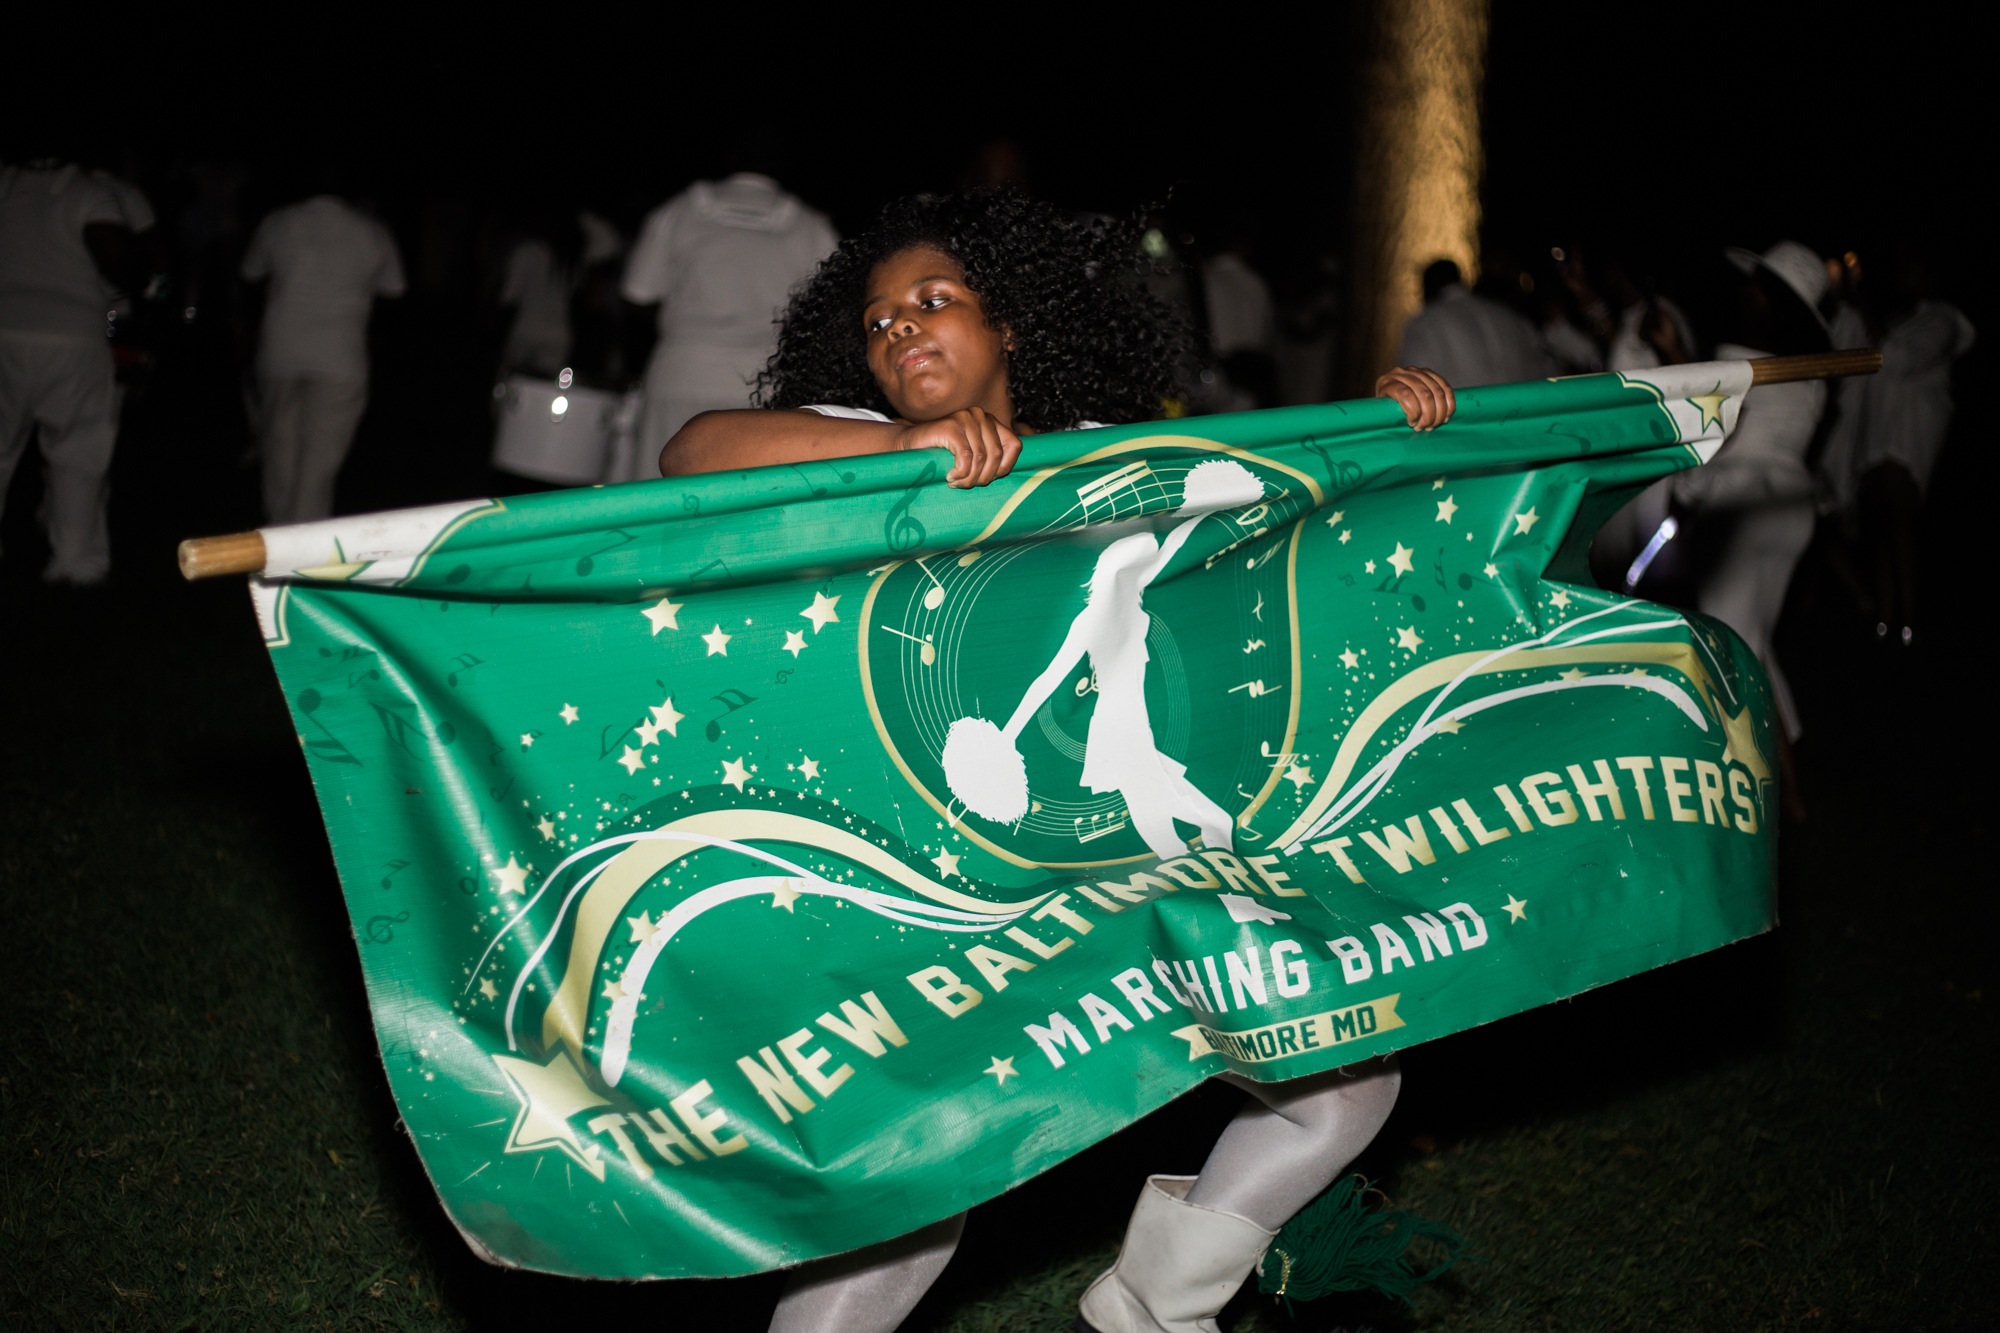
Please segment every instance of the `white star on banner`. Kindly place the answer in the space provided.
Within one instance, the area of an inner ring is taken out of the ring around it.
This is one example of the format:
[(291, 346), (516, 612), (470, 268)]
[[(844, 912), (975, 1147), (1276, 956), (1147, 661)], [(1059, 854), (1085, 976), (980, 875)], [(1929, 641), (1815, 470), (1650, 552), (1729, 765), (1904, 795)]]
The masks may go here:
[(683, 713), (675, 711), (670, 695), (661, 706), (655, 706), (650, 709), (654, 722), (671, 736), (677, 736), (677, 723), (685, 717)]
[(1021, 1077), (1014, 1068), (1012, 1057), (1006, 1058), (994, 1057), (991, 1064), (982, 1073), (995, 1077), (997, 1086), (1003, 1086), (1008, 1077)]
[(790, 652), (796, 660), (801, 652), (808, 646), (803, 631), (786, 631), (786, 640), (780, 651)]
[(558, 714), (567, 724), (573, 724), (579, 720), (579, 713), (574, 705), (566, 703)]
[(1401, 574), (1408, 574), (1412, 572), (1413, 568), (1412, 556), (1414, 551), (1405, 547), (1397, 541), (1395, 550), (1389, 558), (1390, 566)]
[(640, 751), (636, 750), (629, 746), (624, 746), (616, 762), (625, 768), (629, 775), (635, 774), (644, 763), (644, 758)]
[(1458, 508), (1454, 501), (1454, 497), (1448, 495), (1445, 500), (1436, 503), (1437, 513), (1435, 521), (1451, 524), (1453, 516)]
[(496, 868), (488, 872), (499, 881), (496, 892), (521, 895), (525, 889), (526, 877), (530, 871), (518, 864), (515, 856), (511, 852), (506, 866)]
[(652, 624), (651, 632), (655, 636), (663, 629), (671, 629), (678, 630), (677, 613), (685, 605), (672, 602), (670, 598), (663, 597), (658, 603), (651, 607), (642, 609), (642, 613)]
[(734, 636), (723, 632), (718, 622), (709, 634), (701, 636), (708, 649), (707, 655), (727, 655), (727, 644)]
[(1527, 510), (1512, 517), (1517, 526), (1516, 535), (1522, 535), (1527, 534), (1540, 517), (1536, 512), (1532, 506)]
[(937, 865), (941, 876), (947, 876), (959, 875), (958, 864), (960, 857), (946, 850), (941, 852), (938, 856), (931, 858), (933, 863)]
[(829, 598), (815, 591), (813, 604), (798, 614), (812, 621), (815, 636), (828, 622), (839, 623), (840, 619), (836, 610), (840, 595)]
[(739, 759), (730, 759), (723, 764), (723, 782), (742, 791), (749, 775), (746, 765)]

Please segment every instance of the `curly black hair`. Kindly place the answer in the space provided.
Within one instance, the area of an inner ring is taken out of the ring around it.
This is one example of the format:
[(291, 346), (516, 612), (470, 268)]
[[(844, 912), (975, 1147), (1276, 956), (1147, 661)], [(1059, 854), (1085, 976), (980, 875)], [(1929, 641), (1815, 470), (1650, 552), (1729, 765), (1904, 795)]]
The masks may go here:
[(757, 380), (756, 402), (764, 408), (795, 408), (823, 402), (893, 412), (869, 367), (862, 314), (868, 278), (878, 263), (909, 248), (929, 245), (958, 262), (969, 287), (979, 295), (989, 326), (1010, 330), (1015, 346), (1008, 356), (1009, 389), (1018, 420), (1044, 430), (1065, 429), (1084, 419), (1111, 425), (1160, 417), (1165, 400), (1181, 397), (1194, 354), (1193, 328), (1185, 313), (1157, 299), (1138, 281), (1144, 270), (1134, 225), (1102, 219), (1084, 220), (1012, 190), (979, 188), (948, 195), (914, 195), (889, 204), (871, 230), (844, 241), (794, 293), (780, 324), (777, 350)]

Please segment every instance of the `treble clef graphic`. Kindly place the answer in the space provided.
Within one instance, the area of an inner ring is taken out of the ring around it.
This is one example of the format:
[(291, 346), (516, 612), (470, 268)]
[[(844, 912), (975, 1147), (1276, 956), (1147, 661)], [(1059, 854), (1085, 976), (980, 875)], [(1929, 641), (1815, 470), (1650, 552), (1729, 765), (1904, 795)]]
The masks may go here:
[(900, 499), (891, 509), (886, 517), (884, 526), (885, 538), (891, 549), (899, 552), (911, 550), (923, 543), (927, 535), (927, 528), (910, 512), (916, 498), (937, 475), (937, 463), (933, 460), (925, 462), (923, 470), (904, 490)]
[(364, 935), (368, 941), (379, 944), (391, 942), (394, 937), (394, 927), (409, 921), (411, 913), (406, 910), (392, 916), (388, 915), (377, 915), (370, 918), (364, 926)]

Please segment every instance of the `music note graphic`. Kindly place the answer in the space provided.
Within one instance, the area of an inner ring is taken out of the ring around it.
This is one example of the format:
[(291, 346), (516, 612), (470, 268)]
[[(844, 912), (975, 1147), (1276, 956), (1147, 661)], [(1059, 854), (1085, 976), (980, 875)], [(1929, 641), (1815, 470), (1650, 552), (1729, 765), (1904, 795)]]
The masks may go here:
[(412, 864), (411, 860), (393, 859), (385, 863), (388, 873), (380, 880), (380, 887), (385, 891), (390, 889), (392, 880), (395, 875)]
[(945, 597), (945, 591), (942, 584), (928, 567), (924, 560), (920, 558), (913, 563), (930, 579), (934, 586), (926, 592), (923, 602), (925, 609), (934, 611), (941, 605)]
[(936, 460), (925, 461), (924, 468), (904, 490), (901, 497), (884, 518), (884, 535), (891, 549), (899, 552), (911, 550), (922, 544), (927, 535), (927, 528), (910, 513), (915, 499), (938, 476)]
[(718, 558), (712, 560), (689, 576), (689, 582), (696, 582), (701, 581), (710, 569), (721, 569), (721, 579), (729, 579), (731, 576), (726, 564), (722, 559)]
[(595, 557), (616, 549), (636, 539), (634, 535), (621, 530), (613, 530), (605, 535), (619, 538), (583, 556), (575, 564), (575, 574), (580, 577), (588, 577), (594, 569)]
[(1267, 686), (1262, 680), (1258, 679), (1231, 688), (1225, 692), (1233, 693), (1247, 689), (1252, 699), (1260, 698), (1267, 694), (1274, 694), (1282, 690), (1285, 686)]
[(1437, 551), (1433, 564), (1432, 570), (1435, 583), (1441, 590), (1447, 587), (1444, 570), (1443, 548), (1439, 547)]
[[(1119, 831), (1126, 826), (1125, 811), (1115, 813), (1087, 816), (1088, 827), (1084, 816), (1072, 820), (1078, 843), (1086, 843)], [(1104, 827), (1097, 827), (1101, 820), (1106, 823)]]
[(936, 651), (929, 634), (921, 638), (893, 628), (887, 625), (880, 625), (882, 630), (920, 645), (920, 659), (923, 665), (933, 665), (936, 659)]
[(1257, 620), (1261, 623), (1262, 613), (1265, 603), (1264, 596), (1260, 590), (1256, 604), (1253, 608), (1253, 614)]
[(390, 707), (371, 701), (371, 705), (381, 721), (388, 739), (411, 756), (416, 757), (417, 753), (408, 743), (412, 735), (421, 735), (412, 722)]
[(713, 697), (711, 701), (723, 704), (723, 711), (707, 723), (704, 733), (710, 742), (718, 741), (722, 733), (721, 720), (729, 715), (757, 701), (757, 697), (748, 695), (738, 689), (730, 688)]
[(851, 484), (854, 480), (855, 474), (851, 471), (843, 472), (829, 462), (815, 462), (802, 465), (789, 465), (794, 472), (798, 474), (808, 487), (812, 498), (817, 499), (824, 498), (829, 492), (829, 486), (817, 484), (803, 471), (803, 467), (824, 467), (831, 471), (841, 484)]
[(472, 654), (468, 653), (458, 655), (452, 659), (455, 669), (447, 675), (448, 686), (456, 688), (460, 675), (468, 673), (477, 666), (484, 664), (483, 660)]
[(1409, 598), (1415, 610), (1421, 612), (1427, 610), (1427, 604), (1420, 594), (1403, 592), (1398, 586), (1403, 576), (1393, 575), (1386, 578), (1373, 591), (1378, 594)]
[(297, 701), (299, 710), (320, 732), (324, 739), (303, 741), (305, 748), (315, 757), (328, 762), (353, 764), (357, 766), (365, 766), (362, 761), (314, 715), (324, 700), (317, 690), (307, 689), (300, 694)]
[(796, 668), (791, 669), (782, 669), (776, 673), (775, 683), (782, 685), (787, 684), (790, 677), (796, 673)]
[(1243, 651), (1247, 654), (1266, 645), (1266, 641), (1262, 639), (1255, 639), (1247, 642)]

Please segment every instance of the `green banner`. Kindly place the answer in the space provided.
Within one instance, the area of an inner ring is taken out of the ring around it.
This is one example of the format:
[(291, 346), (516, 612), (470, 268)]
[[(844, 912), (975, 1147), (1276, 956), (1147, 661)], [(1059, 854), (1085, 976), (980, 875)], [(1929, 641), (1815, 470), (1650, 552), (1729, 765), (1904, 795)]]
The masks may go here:
[(604, 1278), (723, 1276), (769, 1269), (889, 1238), (1002, 1193), (1222, 1071), (1289, 1079), (1481, 1024), (1738, 939), (1771, 924), (1774, 775), (1764, 676), (1721, 625), (1596, 589), (1583, 568), (1599, 520), (1647, 481), (1713, 455), (1749, 388), (1744, 362), (1462, 390), (1454, 421), (1418, 435), (1386, 399), (1032, 437), (1012, 475), (981, 491), (946, 488), (944, 454), (907, 453), (447, 506), (269, 530), (256, 603), (327, 820), (393, 1093), (446, 1210), (476, 1249), (497, 1263)]

